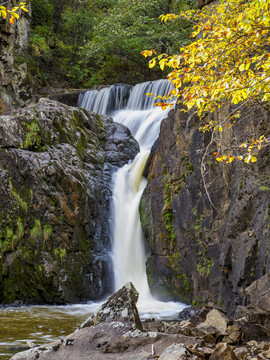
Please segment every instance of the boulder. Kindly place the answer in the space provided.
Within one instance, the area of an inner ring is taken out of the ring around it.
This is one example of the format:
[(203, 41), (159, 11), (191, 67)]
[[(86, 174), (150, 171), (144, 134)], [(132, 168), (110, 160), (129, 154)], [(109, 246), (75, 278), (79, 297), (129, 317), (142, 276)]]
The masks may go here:
[(185, 345), (180, 343), (181, 344), (174, 344), (166, 348), (159, 358), (159, 360), (184, 360), (186, 359), (187, 351), (185, 347)]
[(0, 303), (10, 303), (19, 300), (29, 303), (70, 303), (97, 299), (112, 291), (112, 267), (110, 254), (109, 219), (112, 174), (136, 155), (139, 149), (137, 142), (133, 139), (130, 132), (125, 126), (114, 123), (111, 118), (64, 105), (47, 99), (40, 99), (39, 103), (9, 113), (0, 117), (0, 240), (1, 248), (0, 271)]
[(131, 282), (129, 282), (124, 286), (112, 295), (101, 307), (98, 311), (94, 320), (95, 324), (105, 321), (109, 322), (114, 321), (119, 321), (124, 319), (124, 321), (132, 326), (132, 328), (136, 328), (142, 331), (143, 330), (136, 304), (138, 300), (139, 294)]
[(204, 328), (208, 329), (207, 328), (211, 327), (215, 329), (219, 335), (227, 335), (227, 329), (228, 319), (221, 313), (218, 310), (214, 309), (207, 314), (206, 318), (207, 319), (196, 327), (199, 329)]
[(251, 306), (241, 306), (237, 308), (235, 314), (236, 324), (241, 328), (244, 333), (246, 340), (250, 340), (254, 339), (259, 340), (265, 340), (269, 339), (270, 333), (270, 316), (269, 312), (262, 311), (262, 309)]
[(186, 308), (180, 312), (178, 316), (178, 320), (187, 320), (187, 319), (195, 326), (205, 321), (209, 312), (210, 312), (214, 309), (224, 314), (224, 309), (221, 307), (215, 304), (210, 302), (202, 306), (191, 306)]
[(235, 354), (231, 346), (230, 346), (226, 343), (220, 342), (216, 347), (213, 353), (210, 357), (209, 360), (239, 360)]
[(223, 341), (229, 344), (239, 344), (242, 340), (244, 335), (240, 327), (234, 324), (233, 325), (229, 325), (227, 328), (227, 332), (229, 334), (227, 335), (223, 338)]
[(270, 273), (267, 273), (259, 279), (254, 281), (250, 286), (245, 289), (245, 293), (247, 297), (247, 303), (262, 310), (262, 311), (269, 312), (270, 314)]
[(254, 281), (250, 286), (245, 289), (246, 298), (247, 306), (239, 306), (236, 310), (234, 318), (238, 321), (237, 322), (244, 332), (246, 339), (251, 340), (253, 339), (262, 340), (269, 338), (270, 334), (270, 273), (267, 273), (259, 279)]

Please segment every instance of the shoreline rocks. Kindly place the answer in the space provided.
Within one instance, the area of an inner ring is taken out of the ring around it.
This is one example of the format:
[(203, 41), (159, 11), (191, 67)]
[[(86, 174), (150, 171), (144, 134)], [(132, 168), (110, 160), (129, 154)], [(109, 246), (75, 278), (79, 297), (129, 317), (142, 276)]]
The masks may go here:
[(166, 360), (193, 360), (197, 359), (214, 360), (240, 360), (244, 359), (251, 360), (264, 360), (269, 359), (270, 351), (270, 343), (269, 338), (264, 341), (246, 341), (244, 332), (233, 319), (227, 318), (222, 309), (210, 303), (202, 307), (198, 307), (191, 316), (180, 322), (174, 322), (156, 321), (152, 319), (145, 320), (136, 325), (134, 323), (134, 308), (136, 314), (136, 305), (138, 294), (130, 282), (106, 301), (88, 324), (84, 324), (77, 330), (63, 339), (50, 344), (32, 348), (24, 352), (14, 355), (10, 360), (60, 360), (69, 359), (84, 360), (88, 359), (95, 360), (149, 360), (153, 359)]

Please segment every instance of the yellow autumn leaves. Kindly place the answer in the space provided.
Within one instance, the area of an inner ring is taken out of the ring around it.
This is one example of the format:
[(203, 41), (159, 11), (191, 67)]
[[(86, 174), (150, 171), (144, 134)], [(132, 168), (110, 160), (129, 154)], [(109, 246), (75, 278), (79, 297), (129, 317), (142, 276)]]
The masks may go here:
[[(245, 156), (240, 155), (238, 156), (228, 155), (230, 156), (224, 155), (218, 156), (218, 152), (217, 152), (212, 155), (216, 156), (216, 160), (219, 162), (231, 163), (234, 159), (237, 159), (242, 160), (246, 163), (253, 163), (257, 161), (257, 151), (261, 149), (263, 145), (263, 144), (267, 142), (267, 140), (263, 134), (259, 139), (255, 140), (253, 137), (249, 146), (248, 143), (243, 143), (238, 147), (241, 149), (247, 149), (247, 152)], [(256, 152), (255, 154), (254, 152), (254, 148)]]
[[(185, 105), (188, 110), (195, 108), (199, 116), (203, 117), (206, 112), (212, 112), (229, 103), (236, 104), (254, 102), (262, 103), (270, 100), (270, 0), (253, 0), (249, 1), (235, 0), (222, 0), (217, 4), (199, 11), (191, 11), (177, 15), (173, 14), (161, 15), (160, 17), (163, 22), (180, 18), (191, 19), (195, 24), (192, 36), (196, 39), (187, 46), (181, 48), (179, 54), (171, 55), (164, 54), (156, 55), (154, 50), (141, 52), (145, 57), (155, 55), (149, 63), (149, 68), (159, 64), (160, 69), (170, 68), (171, 72), (167, 76), (172, 82), (177, 90), (177, 101)], [(235, 158), (248, 162), (255, 162), (257, 158), (253, 152), (253, 145), (245, 156), (224, 155), (217, 157), (218, 161), (230, 162)], [(224, 129), (216, 122), (207, 128), (218, 132)], [(266, 137), (262, 142), (267, 142)]]
[(26, 7), (26, 3), (22, 2), (20, 2), (19, 5), (14, 7), (11, 10), (7, 9), (4, 5), (0, 6), (0, 18), (8, 19), (11, 24), (14, 24), (15, 20), (19, 18), (18, 11), (21, 10), (28, 12), (28, 10)]

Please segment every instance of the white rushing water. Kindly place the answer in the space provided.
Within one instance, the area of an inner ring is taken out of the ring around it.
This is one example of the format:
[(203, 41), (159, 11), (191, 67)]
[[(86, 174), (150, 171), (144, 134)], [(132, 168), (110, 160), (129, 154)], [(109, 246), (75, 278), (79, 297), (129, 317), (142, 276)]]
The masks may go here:
[[(147, 97), (147, 93), (162, 95), (168, 94), (171, 88), (170, 83), (166, 80), (160, 80), (136, 85), (131, 91), (127, 101), (127, 92), (124, 85), (117, 85), (97, 91), (93, 90), (80, 95), (78, 106), (104, 114), (110, 114), (115, 121), (123, 124), (128, 127), (140, 146), (140, 152), (133, 161), (125, 165), (115, 174), (113, 182), (113, 194), (111, 210), (112, 224), (111, 234), (112, 238), (112, 252), (115, 280), (115, 291), (131, 280), (139, 294), (138, 308), (142, 318), (153, 317), (171, 319), (186, 306), (184, 304), (172, 302), (163, 302), (153, 299), (148, 285), (145, 265), (146, 259), (145, 243), (141, 227), (139, 212), (139, 203), (147, 181), (142, 175), (152, 146), (157, 138), (159, 133), (161, 121), (167, 116), (169, 109), (163, 110), (159, 107), (154, 107), (155, 96)], [(116, 89), (118, 94), (113, 95)], [(115, 103), (112, 102), (112, 97)]]

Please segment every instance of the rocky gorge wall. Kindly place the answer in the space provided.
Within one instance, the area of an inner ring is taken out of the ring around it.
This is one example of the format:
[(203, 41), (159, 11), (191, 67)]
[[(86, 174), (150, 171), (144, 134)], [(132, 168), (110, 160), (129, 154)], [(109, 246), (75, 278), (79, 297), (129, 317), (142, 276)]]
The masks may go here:
[[(33, 89), (32, 88), (32, 83), (27, 66), (27, 53), (30, 37), (30, 25), (31, 3), (28, 3), (29, 12), (27, 13), (23, 11), (19, 12), (20, 18), (16, 20), (14, 24), (10, 24), (8, 21), (2, 18), (0, 20), (0, 52), (1, 56), (0, 67), (0, 114), (27, 104), (31, 98)], [(7, 1), (9, 2), (4, 4), (10, 9), (15, 5), (16, 1)]]
[[(212, 301), (224, 306), (230, 314), (235, 311), (238, 305), (247, 305), (250, 298), (246, 292), (247, 287), (269, 272), (270, 258), (269, 246), (270, 230), (270, 221), (269, 146), (260, 151), (258, 161), (253, 164), (245, 164), (235, 160), (232, 164), (218, 163), (213, 155), (217, 147), (212, 147), (209, 155), (205, 161), (205, 176), (207, 189), (214, 207), (210, 203), (201, 175), (201, 163), (203, 152), (210, 140), (210, 133), (198, 131), (198, 120), (186, 113), (174, 109), (162, 123), (160, 135), (152, 150), (151, 161), (148, 171), (148, 183), (141, 201), (141, 218), (144, 232), (150, 252), (147, 262), (148, 279), (153, 293), (165, 300), (171, 296), (189, 303), (193, 300), (196, 304)], [(235, 136), (240, 142), (251, 136), (257, 137), (262, 133), (269, 135), (269, 112), (258, 109), (247, 109), (231, 132), (227, 130), (221, 134), (229, 144)]]
[(111, 191), (110, 186), (113, 171), (133, 158), (138, 151), (138, 145), (125, 126), (113, 123), (111, 118), (64, 105), (47, 99), (40, 99), (38, 103), (0, 116), (0, 303), (12, 303), (19, 300), (28, 303), (71, 303), (100, 298), (112, 290), (111, 267), (109, 252), (110, 242), (108, 231), (109, 225), (109, 211)]

